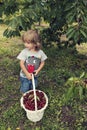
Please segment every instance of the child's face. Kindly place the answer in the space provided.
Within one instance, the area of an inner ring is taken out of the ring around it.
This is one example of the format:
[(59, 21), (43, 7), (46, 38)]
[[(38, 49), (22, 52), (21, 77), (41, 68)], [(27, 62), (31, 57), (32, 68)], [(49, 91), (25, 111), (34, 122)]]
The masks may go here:
[(25, 45), (24, 43), (25, 47), (29, 49), (30, 50), (35, 49), (35, 44), (31, 43), (25, 43)]

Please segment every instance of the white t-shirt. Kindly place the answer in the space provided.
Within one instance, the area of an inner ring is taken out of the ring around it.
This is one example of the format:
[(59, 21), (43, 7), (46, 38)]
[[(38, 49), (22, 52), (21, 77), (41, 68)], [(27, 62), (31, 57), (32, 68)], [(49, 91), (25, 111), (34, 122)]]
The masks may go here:
[[(22, 50), (17, 57), (17, 59), (25, 61), (25, 66), (26, 68), (27, 64), (34, 65), (35, 69), (36, 70), (37, 70), (41, 62), (46, 60), (47, 58), (46, 54), (41, 50), (40, 50), (36, 52), (32, 52), (27, 48), (26, 48)], [(20, 74), (20, 76), (26, 78), (26, 76), (21, 69)]]

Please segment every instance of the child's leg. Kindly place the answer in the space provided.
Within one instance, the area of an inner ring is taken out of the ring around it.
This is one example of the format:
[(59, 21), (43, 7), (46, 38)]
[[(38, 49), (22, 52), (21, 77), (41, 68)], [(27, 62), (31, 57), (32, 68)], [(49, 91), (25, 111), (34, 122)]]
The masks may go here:
[(31, 88), (31, 80), (29, 80), (26, 78), (20, 77), (21, 84), (20, 89), (21, 92), (24, 93), (30, 90)]

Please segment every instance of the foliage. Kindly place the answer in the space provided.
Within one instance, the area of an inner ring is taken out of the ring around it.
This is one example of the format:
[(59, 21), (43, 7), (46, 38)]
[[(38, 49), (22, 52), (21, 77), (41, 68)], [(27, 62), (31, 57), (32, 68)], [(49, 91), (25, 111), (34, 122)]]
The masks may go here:
[(87, 40), (87, 26), (86, 28), (87, 24), (87, 17), (86, 13), (87, 13), (86, 7), (87, 9), (87, 5), (86, 1), (82, 0), (75, 0), (77, 1), (72, 1), (70, 2), (66, 1), (66, 5), (65, 9), (66, 15), (66, 20), (68, 24), (67, 23), (68, 27), (66, 31), (66, 34), (71, 41), (73, 39), (75, 43), (81, 44), (79, 43), (84, 42), (86, 42)]
[(25, 0), (17, 1), (19, 0), (14, 1), (16, 0), (9, 1), (11, 0), (6, 1), (8, 0), (3, 0), (3, 13), (4, 15), (3, 22), (8, 25), (8, 28), (5, 30), (4, 35), (8, 37), (10, 37), (18, 35), (18, 36), (20, 35), (20, 31), (29, 29), (30, 27), (31, 29), (31, 25), (35, 24), (33, 23), (39, 20), (41, 16), (40, 15), (41, 10), (40, 12), (40, 10), (42, 7), (41, 3), (36, 0), (37, 1), (32, 0), (28, 1), (28, 0), (23, 1)]
[(61, 35), (65, 33), (68, 38), (68, 40), (65, 45), (64, 41), (63, 43), (65, 46), (69, 46), (72, 41), (72, 45), (79, 44), (87, 41), (87, 8), (87, 2), (84, 0), (67, 0), (63, 1), (59, 0), (40, 0), (42, 1), (34, 0), (2, 0), (1, 5), (0, 11), (1, 21), (3, 20), (3, 23), (7, 24), (8, 26), (4, 33), (5, 36), (10, 37), (18, 35), (18, 36), (21, 35), (21, 31), (24, 30), (24, 31), (31, 28), (35, 28), (35, 26), (32, 26), (36, 23), (40, 23), (40, 22), (43, 18), (45, 22), (49, 23), (49, 27), (46, 29), (43, 28), (41, 32), (42, 32), (42, 39), (45, 46), (50, 45), (55, 42), (58, 46), (61, 46), (62, 44), (60, 40)]
[(85, 98), (85, 94), (87, 89), (87, 84), (85, 78), (85, 73), (84, 72), (79, 76), (81, 77), (70, 77), (67, 81), (65, 85), (69, 86), (68, 90), (67, 90), (66, 94), (63, 95), (63, 103), (67, 103), (71, 100), (75, 99), (75, 98), (79, 99), (78, 98), (81, 100), (83, 100)]

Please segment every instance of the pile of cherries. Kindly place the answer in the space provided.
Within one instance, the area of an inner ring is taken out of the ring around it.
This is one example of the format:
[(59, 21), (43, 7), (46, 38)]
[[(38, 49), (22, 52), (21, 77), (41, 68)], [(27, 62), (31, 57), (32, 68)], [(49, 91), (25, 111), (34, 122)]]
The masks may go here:
[[(35, 104), (34, 95), (34, 91), (33, 90), (27, 93), (23, 96), (23, 103), (26, 109), (33, 111), (35, 110)], [(36, 90), (36, 94), (37, 104), (37, 110), (39, 110), (43, 108), (44, 107), (46, 103), (46, 99), (43, 92), (38, 90)]]

